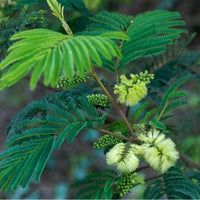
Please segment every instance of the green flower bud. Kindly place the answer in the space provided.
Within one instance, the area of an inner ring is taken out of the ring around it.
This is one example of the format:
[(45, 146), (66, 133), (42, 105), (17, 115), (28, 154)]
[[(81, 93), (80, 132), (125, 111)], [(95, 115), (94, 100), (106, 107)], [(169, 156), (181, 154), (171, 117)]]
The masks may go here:
[(105, 108), (110, 106), (110, 101), (109, 97), (103, 94), (91, 94), (93, 95), (88, 95), (87, 98), (90, 104), (97, 106), (99, 106)]
[(137, 175), (137, 173), (132, 173), (134, 174), (129, 173), (127, 174), (123, 174), (122, 177), (122, 181), (121, 183), (117, 185), (117, 189), (121, 198), (123, 196), (126, 194), (134, 187), (136, 183), (142, 183), (143, 185), (144, 181), (144, 176), (142, 175)]
[(59, 80), (57, 82), (57, 88), (61, 88), (67, 90), (71, 89), (79, 84), (80, 84), (84, 82), (86, 82), (87, 76), (83, 75), (85, 76), (81, 76), (77, 74), (74, 74), (72, 78), (70, 79), (63, 75), (59, 77)]
[[(107, 134), (103, 136), (98, 139), (98, 142), (96, 142), (93, 144), (93, 148), (101, 148), (109, 146), (112, 146), (117, 144), (123, 141), (122, 139), (115, 137), (111, 135), (110, 135)], [(115, 132), (120, 135), (122, 134), (119, 132)]]

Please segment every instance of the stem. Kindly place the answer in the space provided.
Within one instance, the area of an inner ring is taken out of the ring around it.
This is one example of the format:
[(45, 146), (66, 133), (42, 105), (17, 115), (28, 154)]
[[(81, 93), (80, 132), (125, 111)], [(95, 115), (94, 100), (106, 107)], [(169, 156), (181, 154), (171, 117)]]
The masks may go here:
[(158, 115), (158, 119), (159, 121), (162, 116), (167, 107), (169, 103), (168, 99), (167, 101), (159, 116)]
[[(114, 66), (116, 66), (115, 70), (116, 76), (116, 84), (119, 84), (119, 73), (118, 68), (117, 70), (120, 60), (120, 59), (121, 58), (117, 57), (116, 65)], [(124, 40), (123, 39), (120, 43), (119, 48), (120, 52), (121, 51)]]
[(128, 106), (126, 111), (126, 115), (124, 115), (128, 118), (129, 113), (130, 109), (130, 107)]
[(150, 165), (145, 165), (147, 166), (140, 167), (135, 170), (135, 172), (137, 172), (150, 168)]
[(180, 159), (188, 166), (193, 168), (200, 169), (200, 164), (193, 161), (185, 155), (183, 153), (179, 152)]
[(104, 133), (110, 134), (108, 135), (112, 135), (121, 139), (129, 141), (129, 138), (126, 137), (115, 133), (109, 131), (104, 129), (94, 128), (90, 128)]
[(132, 134), (133, 140), (138, 143), (139, 143), (139, 142), (130, 125), (126, 117), (118, 104), (117, 104), (108, 91), (104, 86), (100, 80), (99, 79), (97, 75), (94, 70), (93, 65), (92, 68), (92, 75), (93, 77), (101, 87), (106, 94), (109, 98), (118, 111), (122, 117), (131, 134)]
[(73, 33), (70, 28), (66, 21), (62, 18), (60, 18), (60, 22), (61, 20), (62, 25), (65, 30), (67, 34), (73, 37)]

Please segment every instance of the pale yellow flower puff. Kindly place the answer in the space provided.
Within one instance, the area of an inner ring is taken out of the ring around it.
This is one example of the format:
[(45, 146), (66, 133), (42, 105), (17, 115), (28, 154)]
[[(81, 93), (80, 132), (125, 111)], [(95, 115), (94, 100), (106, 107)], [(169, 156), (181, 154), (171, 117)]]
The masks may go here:
[(160, 162), (160, 158), (159, 153), (156, 147), (150, 147), (148, 148), (147, 148), (144, 154), (144, 159), (148, 162), (150, 166), (156, 170), (160, 169), (159, 168)]
[(137, 104), (142, 99), (147, 95), (147, 88), (145, 83), (141, 81), (139, 82), (133, 83), (135, 82), (131, 79), (127, 79), (125, 75), (122, 75), (120, 76), (121, 82), (119, 85), (115, 85), (114, 89), (114, 93), (119, 95), (118, 101), (121, 103), (125, 103), (128, 106), (133, 106)]
[(175, 147), (175, 143), (170, 139), (169, 138), (165, 139), (165, 135), (161, 133), (157, 130), (155, 129), (156, 130), (152, 130), (147, 133), (147, 136), (144, 135), (139, 138), (141, 140), (150, 145), (146, 147), (144, 154), (145, 161), (146, 160), (150, 165), (150, 166), (161, 173), (165, 173), (170, 167), (175, 165), (176, 162), (179, 157), (179, 154)]
[(136, 145), (134, 146), (135, 150), (135, 155), (139, 157), (143, 156), (145, 152), (149, 146), (149, 144), (145, 144), (141, 145)]
[(106, 160), (108, 165), (113, 165), (117, 167), (119, 171), (120, 171), (123, 173), (130, 173), (135, 170), (138, 166), (139, 164), (139, 160), (135, 154), (135, 151), (134, 144), (130, 144), (129, 148), (123, 159), (124, 150), (125, 152), (126, 144), (124, 143), (119, 143), (113, 147), (106, 155)]
[(129, 79), (127, 79), (127, 78), (124, 74), (120, 76), (121, 82), (123, 84), (127, 85), (128, 86), (132, 86), (133, 85), (133, 81)]

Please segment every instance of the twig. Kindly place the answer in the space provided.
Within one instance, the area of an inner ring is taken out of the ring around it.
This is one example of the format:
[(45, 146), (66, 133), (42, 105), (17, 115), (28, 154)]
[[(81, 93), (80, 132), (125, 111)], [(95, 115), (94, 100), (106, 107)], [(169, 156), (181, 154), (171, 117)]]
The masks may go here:
[(112, 135), (121, 139), (129, 141), (129, 138), (125, 137), (125, 136), (114, 133), (104, 129), (95, 128), (91, 128), (93, 129), (101, 132), (106, 133), (110, 135)]
[(183, 153), (179, 152), (180, 159), (188, 166), (193, 168), (200, 169), (200, 164), (193, 161), (185, 155)]
[(149, 181), (162, 177), (162, 175), (158, 175), (156, 176), (155, 176), (145, 179), (145, 181)]
[(147, 166), (143, 166), (136, 169), (135, 172), (137, 172), (150, 168), (150, 165), (145, 165)]
[(131, 134), (132, 134), (133, 140), (134, 141), (137, 143), (139, 143), (139, 142), (128, 121), (122, 110), (118, 104), (117, 104), (108, 91), (104, 86), (100, 80), (99, 79), (97, 75), (94, 70), (94, 68), (92, 65), (92, 73), (93, 77), (101, 87), (106, 94), (109, 98), (118, 111), (122, 117)]

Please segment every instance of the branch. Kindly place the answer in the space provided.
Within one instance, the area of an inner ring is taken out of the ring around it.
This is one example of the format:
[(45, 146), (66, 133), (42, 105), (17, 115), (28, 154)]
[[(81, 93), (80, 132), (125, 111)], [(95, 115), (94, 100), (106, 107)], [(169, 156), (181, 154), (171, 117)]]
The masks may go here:
[(179, 152), (180, 160), (181, 160), (188, 166), (192, 168), (200, 169), (200, 164), (193, 161), (185, 155), (183, 153)]
[(112, 135), (116, 137), (124, 140), (129, 141), (129, 138), (125, 137), (125, 136), (114, 133), (104, 129), (96, 128), (90, 128), (101, 132)]
[(134, 141), (139, 144), (139, 142), (128, 121), (125, 115), (119, 105), (117, 104), (108, 91), (104, 86), (100, 80), (99, 79), (97, 75), (94, 70), (93, 65), (92, 68), (92, 75), (93, 77), (101, 87), (106, 94), (109, 98), (118, 111), (122, 117), (131, 134), (132, 134), (133, 140)]

